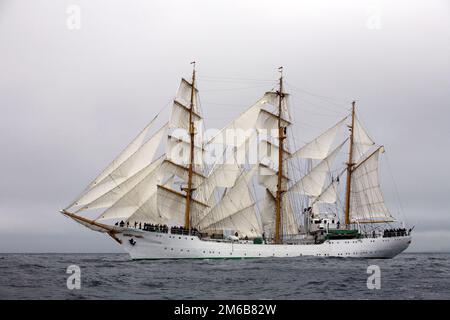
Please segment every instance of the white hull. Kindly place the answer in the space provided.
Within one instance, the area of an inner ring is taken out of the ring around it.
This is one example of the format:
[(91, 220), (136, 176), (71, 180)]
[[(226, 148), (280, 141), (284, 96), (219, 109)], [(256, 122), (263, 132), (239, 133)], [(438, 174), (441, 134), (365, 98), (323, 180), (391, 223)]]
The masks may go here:
[[(328, 240), (321, 244), (301, 244), (281, 245), (245, 243), (219, 242), (207, 240), (201, 240), (197, 237), (184, 235), (150, 232), (132, 229), (127, 229), (117, 234), (124, 248), (130, 255), (132, 259), (214, 259), (284, 257), (315, 256), (326, 257), (378, 258), (392, 258), (406, 249), (411, 242), (411, 236), (383, 238), (372, 238), (332, 240)], [(134, 245), (130, 243), (130, 239), (135, 241)]]

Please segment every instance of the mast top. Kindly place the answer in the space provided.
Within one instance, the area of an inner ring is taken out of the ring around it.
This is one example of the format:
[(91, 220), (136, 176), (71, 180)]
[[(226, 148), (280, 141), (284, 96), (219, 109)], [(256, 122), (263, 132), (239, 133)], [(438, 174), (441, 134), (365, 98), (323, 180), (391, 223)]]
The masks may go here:
[(195, 73), (196, 62), (194, 61), (193, 61), (189, 64), (193, 65), (193, 72)]
[(278, 68), (279, 74), (280, 72), (280, 76), (282, 79), (283, 75), (283, 66), (281, 66)]

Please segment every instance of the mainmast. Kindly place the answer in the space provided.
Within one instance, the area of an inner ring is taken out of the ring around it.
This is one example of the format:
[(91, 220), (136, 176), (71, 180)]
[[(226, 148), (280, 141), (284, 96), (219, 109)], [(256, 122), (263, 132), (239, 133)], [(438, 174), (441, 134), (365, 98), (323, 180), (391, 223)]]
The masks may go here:
[(282, 241), (281, 237), (282, 233), (282, 226), (281, 219), (282, 211), (281, 207), (282, 203), (282, 196), (285, 191), (286, 190), (282, 190), (283, 166), (283, 144), (285, 137), (286, 139), (285, 130), (286, 128), (282, 126), (282, 99), (284, 98), (283, 87), (283, 67), (279, 68), (281, 75), (279, 81), (279, 91), (277, 91), (278, 97), (278, 137), (279, 141), (278, 154), (278, 170), (277, 174), (278, 178), (277, 182), (276, 203), (275, 235), (275, 243), (279, 245)]
[(192, 76), (191, 91), (189, 113), (189, 125), (190, 147), (190, 151), (188, 173), (188, 178), (187, 187), (185, 188), (186, 194), (185, 224), (185, 228), (189, 230), (191, 226), (190, 208), (190, 204), (193, 190), (192, 185), (193, 172), (194, 152), (194, 143), (195, 129), (193, 121), (194, 104), (195, 88), (195, 61), (190, 64), (193, 64), (193, 71)]
[(355, 101), (353, 101), (352, 104), (352, 117), (350, 129), (349, 153), (349, 156), (347, 164), (347, 172), (346, 191), (346, 195), (345, 218), (345, 223), (348, 227), (349, 226), (350, 222), (350, 204), (351, 182), (351, 177), (354, 163), (353, 162), (353, 148), (354, 134), (355, 112)]

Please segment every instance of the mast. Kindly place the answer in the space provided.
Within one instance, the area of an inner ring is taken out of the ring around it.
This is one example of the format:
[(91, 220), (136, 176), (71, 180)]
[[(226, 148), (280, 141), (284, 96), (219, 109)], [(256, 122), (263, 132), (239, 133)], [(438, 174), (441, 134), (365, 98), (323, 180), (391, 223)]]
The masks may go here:
[(345, 218), (345, 224), (348, 226), (350, 223), (350, 204), (351, 182), (351, 177), (354, 163), (353, 162), (353, 150), (354, 132), (355, 110), (355, 101), (353, 101), (352, 104), (352, 117), (350, 129), (349, 153), (349, 156), (347, 164), (347, 172), (346, 191), (346, 195)]
[(282, 241), (281, 237), (282, 233), (282, 223), (281, 225), (282, 216), (281, 208), (282, 196), (285, 190), (282, 190), (283, 166), (283, 148), (285, 136), (285, 129), (282, 125), (282, 99), (284, 98), (283, 87), (283, 67), (279, 68), (281, 75), (279, 81), (279, 91), (277, 91), (278, 97), (278, 137), (279, 141), (278, 156), (278, 170), (277, 174), (278, 178), (277, 182), (276, 203), (276, 208), (275, 231), (275, 243), (279, 245)]
[(186, 199), (185, 220), (185, 228), (189, 230), (191, 226), (190, 208), (190, 204), (193, 190), (192, 187), (193, 168), (194, 156), (194, 143), (195, 129), (193, 121), (195, 86), (195, 61), (190, 64), (193, 64), (193, 68), (191, 88), (190, 104), (189, 113), (189, 125), (190, 147), (190, 153), (188, 173), (188, 179), (187, 188), (185, 188), (186, 194)]

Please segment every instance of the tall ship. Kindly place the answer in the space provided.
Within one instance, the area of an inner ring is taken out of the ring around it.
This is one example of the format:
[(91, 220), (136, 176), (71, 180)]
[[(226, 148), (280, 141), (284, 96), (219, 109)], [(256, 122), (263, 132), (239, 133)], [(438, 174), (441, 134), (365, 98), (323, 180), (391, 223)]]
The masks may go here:
[(392, 258), (406, 249), (411, 242), (411, 231), (387, 209), (380, 186), (379, 164), (384, 148), (374, 142), (360, 122), (354, 101), (349, 107), (348, 115), (310, 141), (296, 149), (293, 119), (289, 95), (284, 89), (282, 67), (277, 85), (272, 91), (263, 92), (262, 97), (222, 129), (210, 132), (204, 128), (196, 82), (196, 72), (194, 64), (191, 80), (182, 79), (172, 104), (168, 121), (160, 126), (161, 114), (157, 115), (117, 157), (91, 182), (77, 199), (59, 212), (92, 230), (106, 234), (116, 241), (133, 259), (244, 258), (290, 257), (309, 256), (355, 258)]

